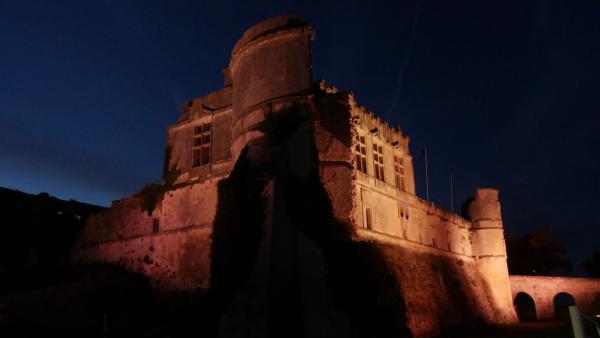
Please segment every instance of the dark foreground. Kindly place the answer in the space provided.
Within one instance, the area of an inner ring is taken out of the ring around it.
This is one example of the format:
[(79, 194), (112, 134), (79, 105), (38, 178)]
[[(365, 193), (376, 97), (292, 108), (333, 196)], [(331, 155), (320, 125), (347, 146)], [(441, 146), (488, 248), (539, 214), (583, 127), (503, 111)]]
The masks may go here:
[(521, 322), (516, 324), (510, 325), (484, 328), (467, 330), (450, 334), (444, 335), (443, 338), (499, 338), (503, 337), (518, 338), (568, 338), (573, 337), (571, 325), (568, 320), (553, 320), (551, 321), (527, 322)]

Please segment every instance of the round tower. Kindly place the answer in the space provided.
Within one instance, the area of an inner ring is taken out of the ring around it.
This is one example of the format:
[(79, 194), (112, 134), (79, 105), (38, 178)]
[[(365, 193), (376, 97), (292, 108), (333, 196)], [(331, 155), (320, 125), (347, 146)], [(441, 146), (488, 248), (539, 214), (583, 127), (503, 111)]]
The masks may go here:
[(472, 223), (471, 233), (472, 253), (475, 258), (480, 275), (485, 283), (487, 294), (494, 312), (491, 319), (495, 322), (506, 323), (515, 322), (517, 318), (514, 311), (508, 271), (506, 250), (502, 220), (498, 195), (498, 190), (489, 188), (478, 188), (475, 193), (474, 198), (468, 208), (468, 213)]
[(264, 119), (265, 106), (271, 101), (295, 94), (306, 93), (311, 87), (311, 64), (310, 45), (314, 37), (314, 31), (307, 23), (293, 15), (285, 15), (266, 20), (248, 29), (234, 47), (229, 66), (233, 93), (232, 102), (233, 107), (232, 128), (232, 155), (235, 160), (248, 141), (261, 134), (252, 130), (255, 125)]

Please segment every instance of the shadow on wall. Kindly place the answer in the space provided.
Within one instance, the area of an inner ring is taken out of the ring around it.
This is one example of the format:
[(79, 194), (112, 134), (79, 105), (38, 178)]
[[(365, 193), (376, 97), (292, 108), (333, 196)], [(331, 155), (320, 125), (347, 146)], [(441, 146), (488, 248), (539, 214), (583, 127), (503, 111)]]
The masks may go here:
[[(352, 241), (353, 233), (349, 224), (342, 224), (334, 219), (330, 200), (319, 178), (317, 153), (314, 138), (314, 114), (306, 104), (294, 104), (281, 110), (267, 120), (271, 124), (263, 141), (250, 144), (244, 149), (231, 176), (219, 184), (219, 202), (213, 232), (212, 269), (211, 286), (216, 307), (222, 313), (234, 304), (233, 299), (245, 286), (257, 261), (257, 257), (263, 232), (262, 227), (266, 215), (275, 215), (271, 232), (282, 231), (283, 227), (291, 226), (293, 237), (303, 236), (309, 239), (309, 246), (317, 247), (325, 267), (324, 279), (327, 297), (331, 299), (335, 309), (303, 309), (306, 305), (298, 295), (294, 286), (277, 284), (284, 280), (273, 277), (285, 273), (272, 257), (269, 283), (270, 295), (268, 303), (271, 317), (307, 325), (299, 316), (313, 310), (326, 313), (342, 313), (354, 337), (410, 337), (411, 333), (406, 326), (404, 302), (400, 289), (383, 253), (378, 246), (371, 243)], [(277, 206), (277, 210), (267, 210), (263, 192), (269, 178), (276, 180), (274, 200), (284, 202)], [(290, 264), (294, 275), (298, 277), (297, 260), (303, 249), (297, 247), (292, 254)], [(274, 336), (280, 323), (267, 320), (269, 336)], [(306, 170), (300, 174), (292, 165), (299, 163), (298, 155)], [(302, 246), (302, 242), (294, 240), (297, 245)], [(277, 247), (277, 243), (271, 243), (272, 248)], [(305, 332), (309, 328), (304, 327), (300, 330)], [(291, 331), (291, 335), (302, 335)], [(281, 294), (282, 289), (289, 294)]]
[(212, 237), (210, 293), (219, 313), (225, 312), (231, 304), (235, 295), (243, 288), (256, 262), (258, 250), (263, 234), (262, 228), (266, 212), (263, 191), (269, 179), (270, 174), (268, 164), (262, 163), (259, 157), (254, 157), (249, 151), (250, 147), (246, 147), (241, 153), (229, 178), (222, 180), (218, 185), (218, 204), (215, 217)]

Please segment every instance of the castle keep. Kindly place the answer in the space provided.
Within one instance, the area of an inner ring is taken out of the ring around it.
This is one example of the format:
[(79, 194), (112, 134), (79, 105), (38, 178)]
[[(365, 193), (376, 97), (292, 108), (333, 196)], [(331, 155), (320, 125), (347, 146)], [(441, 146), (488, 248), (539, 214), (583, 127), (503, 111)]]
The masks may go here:
[[(353, 242), (374, 244), (399, 287), (404, 303), (407, 324), (414, 336), (425, 336), (436, 333), (444, 326), (470, 322), (507, 323), (517, 321), (506, 260), (506, 253), (498, 190), (486, 188), (476, 189), (468, 211), (469, 219), (462, 218), (416, 196), (413, 165), (408, 136), (358, 104), (351, 92), (340, 91), (321, 82), (313, 82), (311, 66), (311, 44), (315, 37), (313, 29), (295, 16), (281, 16), (260, 23), (247, 30), (234, 47), (228, 67), (224, 71), (224, 88), (183, 104), (179, 120), (168, 128), (167, 151), (163, 191), (152, 200), (142, 194), (114, 202), (110, 209), (90, 217), (72, 258), (80, 262), (115, 262), (148, 276), (158, 290), (210, 290), (214, 263), (218, 258), (213, 247), (216, 217), (226, 201), (221, 186), (242, 164), (270, 161), (261, 151), (265, 141), (265, 119), (277, 119), (277, 114), (294, 114), (300, 106), (309, 116), (287, 135), (285, 147), (288, 151), (286, 175), (307, 176), (311, 168), (311, 146), (316, 150), (315, 170), (326, 194), (333, 219), (349, 229)], [(269, 224), (270, 229), (261, 241), (276, 240), (280, 217), (276, 211), (278, 184), (276, 179), (265, 185), (262, 196), (267, 200), (262, 224)], [(257, 257), (269, 254), (257, 249)], [(302, 249), (290, 256), (302, 256)]]

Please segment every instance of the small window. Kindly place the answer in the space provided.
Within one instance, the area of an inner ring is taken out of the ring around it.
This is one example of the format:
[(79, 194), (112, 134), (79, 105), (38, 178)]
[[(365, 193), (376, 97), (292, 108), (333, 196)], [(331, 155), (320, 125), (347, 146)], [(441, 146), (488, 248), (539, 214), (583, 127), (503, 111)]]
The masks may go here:
[(152, 230), (154, 234), (158, 233), (160, 229), (159, 228), (159, 219), (153, 219), (153, 223)]
[(366, 228), (370, 230), (372, 229), (372, 215), (371, 208), (366, 208)]

